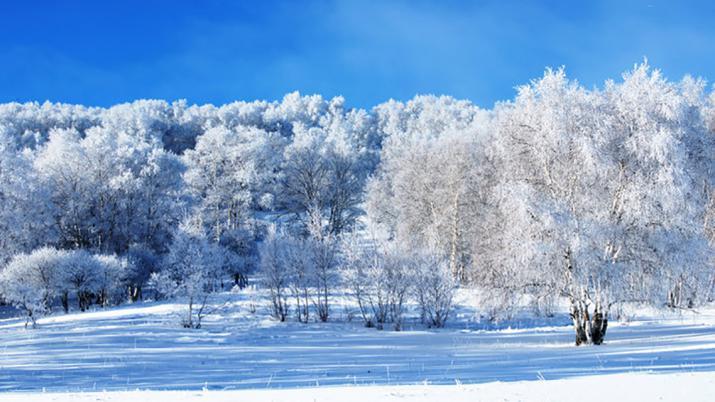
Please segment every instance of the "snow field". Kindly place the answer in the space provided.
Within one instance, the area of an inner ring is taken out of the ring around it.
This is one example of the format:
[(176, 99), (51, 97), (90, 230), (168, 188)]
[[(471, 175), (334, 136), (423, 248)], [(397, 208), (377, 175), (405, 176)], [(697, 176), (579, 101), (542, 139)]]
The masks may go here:
[(65, 315), (59, 313), (39, 320), (39, 328), (25, 331), (21, 318), (0, 319), (0, 388), (3, 400), (16, 400), (30, 393), (33, 400), (117, 400), (189, 400), (208, 395), (208, 400), (304, 400), (329, 400), (340, 394), (340, 400), (390, 400), (401, 394), (407, 400), (478, 400), (502, 393), (507, 400), (544, 400), (544, 395), (563, 401), (569, 394), (561, 389), (586, 386), (595, 398), (637, 382), (635, 390), (670, 400), (693, 400), (715, 394), (715, 309), (687, 315), (641, 317), (627, 324), (612, 322), (605, 345), (574, 348), (572, 329), (563, 315), (540, 321), (514, 321), (495, 325), (479, 321), (463, 297), (447, 329), (427, 330), (412, 317), (401, 332), (364, 328), (358, 320), (346, 321), (349, 301), (338, 298), (333, 310), (335, 322), (301, 324), (293, 322), (281, 323), (270, 320), (263, 294), (248, 292), (218, 294), (213, 301), (216, 309), (199, 331), (179, 327), (177, 315), (185, 306), (172, 303), (144, 303), (103, 310)]

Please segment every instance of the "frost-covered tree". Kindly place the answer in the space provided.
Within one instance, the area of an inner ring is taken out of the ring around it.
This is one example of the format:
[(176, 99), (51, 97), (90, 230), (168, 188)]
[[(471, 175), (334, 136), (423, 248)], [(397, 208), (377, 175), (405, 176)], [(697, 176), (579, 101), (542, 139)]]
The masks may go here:
[(288, 293), (295, 301), (295, 313), (299, 322), (308, 323), (313, 309), (319, 321), (328, 321), (330, 313), (330, 298), (334, 288), (338, 282), (338, 243), (331, 235), (322, 236), (318, 235), (305, 237), (292, 235), (282, 232), (277, 232), (273, 225), (260, 247), (260, 271), (264, 284), (270, 292), (273, 315), (281, 321), (285, 320), (289, 310)]
[(405, 305), (408, 300), (414, 277), (410, 274), (413, 266), (407, 253), (401, 251), (390, 244), (379, 244), (373, 241), (366, 244), (362, 244), (354, 239), (343, 242), (343, 251), (344, 257), (342, 269), (346, 282), (357, 302), (363, 319), (366, 326), (381, 329), (388, 323), (392, 324), (396, 330), (401, 330)]
[(325, 234), (338, 235), (347, 229), (351, 228), (361, 211), (359, 207), (366, 178), (374, 168), (376, 139), (364, 114), (352, 113), (344, 116), (330, 106), (333, 112), (327, 115), (324, 123), (326, 127), (310, 127), (300, 124), (294, 124), (292, 143), (286, 147), (281, 172), (282, 179), (279, 186), (279, 194), (276, 198), (279, 208), (294, 215), (306, 231), (312, 228), (320, 226)]
[(126, 259), (117, 257), (116, 255), (96, 255), (95, 258), (100, 268), (98, 274), (98, 281), (96, 299), (98, 305), (104, 307), (126, 300), (126, 293), (123, 288), (122, 283), (123, 278), (126, 277), (127, 268), (128, 264)]
[(276, 232), (275, 226), (270, 226), (267, 235), (259, 247), (260, 262), (259, 266), (263, 286), (268, 290), (270, 295), (272, 316), (280, 321), (285, 321), (290, 311), (289, 299), (290, 273), (284, 253), (285, 252), (282, 239)]
[(270, 191), (268, 187), (272, 180), (272, 175), (277, 167), (270, 159), (273, 157), (271, 143), (280, 140), (262, 130), (242, 126), (232, 130), (222, 127), (212, 128), (198, 138), (195, 148), (186, 152), (184, 158), (188, 166), (185, 176), (187, 185), (191, 193), (199, 202), (198, 208), (202, 221), (210, 235), (217, 242), (228, 232), (236, 231), (244, 227), (251, 217), (251, 211), (254, 207), (254, 200), (259, 200)]
[[(83, 250), (66, 251), (47, 247), (42, 247), (28, 254), (17, 254), (8, 265), (8, 270), (12, 266), (13, 275), (20, 275), (24, 278), (31, 278), (31, 284), (36, 296), (41, 298), (43, 304), (41, 309), (35, 308), (35, 313), (50, 312), (58, 296), (65, 312), (69, 312), (69, 299), (71, 294), (77, 299), (79, 310), (84, 311), (94, 302), (101, 306), (106, 306), (121, 300), (125, 295), (122, 289), (121, 280), (125, 275), (127, 265), (125, 260), (109, 255), (93, 255)], [(7, 298), (12, 301), (12, 296)], [(9, 289), (9, 285), (3, 289)]]
[(313, 304), (316, 310), (319, 320), (324, 322), (328, 321), (330, 313), (330, 298), (334, 288), (338, 281), (337, 269), (338, 257), (338, 243), (333, 235), (321, 235), (316, 229), (314, 235), (308, 238), (304, 243), (312, 268), (312, 277), (314, 291), (313, 298)]
[(388, 135), (383, 143), (380, 168), (367, 185), (367, 209), (372, 221), (387, 230), (399, 243), (415, 242), (414, 246), (440, 249), (449, 258), (450, 268), (456, 278), (466, 282), (472, 276), (470, 271), (473, 267), (469, 240), (482, 234), (477, 233), (482, 209), (483, 190), (481, 169), (483, 165), (482, 142), (489, 127), (489, 114), (469, 103), (446, 97), (417, 97), (406, 104), (389, 102), (376, 108), (381, 126)]
[(422, 320), (428, 327), (443, 328), (452, 310), (453, 300), (457, 284), (452, 271), (449, 260), (444, 258), (440, 252), (428, 251), (416, 254), (412, 259), (413, 269), (413, 288), (414, 296), (420, 307)]
[(51, 312), (53, 303), (60, 290), (63, 281), (62, 270), (67, 253), (48, 247), (38, 249), (29, 254), (17, 254), (0, 273), (0, 294), (4, 299), (23, 311), (27, 316), (27, 322), (35, 326), (37, 317), (42, 314)]
[[(706, 238), (711, 248), (715, 247), (715, 195), (710, 188), (709, 195), (709, 200), (706, 208), (705, 215), (704, 230)], [(708, 271), (709, 280), (705, 281), (705, 283), (699, 285), (704, 287), (701, 293), (705, 301), (710, 302), (715, 300), (715, 259), (711, 259), (707, 265), (706, 263), (704, 269)]]
[(200, 225), (189, 220), (184, 222), (174, 234), (173, 240), (165, 257), (160, 271), (152, 275), (151, 279), (158, 292), (167, 297), (185, 300), (187, 305), (186, 313), (182, 320), (182, 325), (187, 328), (201, 328), (201, 322), (207, 311), (207, 305), (211, 291), (215, 285), (216, 272), (221, 269), (221, 261), (217, 259), (212, 245), (206, 238)]
[(368, 211), (375, 222), (383, 225), (400, 243), (413, 242), (416, 247), (436, 248), (449, 257), (449, 264), (455, 278), (466, 282), (471, 262), (468, 240), (478, 235), (475, 231), (481, 208), (480, 201), (482, 197), (475, 165), (479, 161), (475, 136), (470, 132), (450, 132), (437, 137), (426, 135), (392, 136), (386, 142), (379, 173), (368, 185)]
[(160, 256), (147, 247), (140, 245), (132, 245), (125, 255), (127, 262), (127, 266), (122, 278), (122, 282), (127, 292), (129, 300), (136, 301), (143, 298), (143, 289), (148, 282), (152, 273), (158, 272), (160, 265)]
[(314, 280), (314, 266), (307, 239), (288, 235), (282, 239), (283, 256), (289, 276), (289, 287), (295, 303), (295, 310), (297, 321), (304, 323), (308, 323), (310, 319), (311, 304)]
[(607, 327), (610, 308), (615, 304), (635, 300), (655, 302), (651, 290), (669, 276), (673, 267), (691, 263), (691, 272), (702, 262), (707, 249), (702, 246), (701, 225), (697, 225), (703, 204), (703, 181), (689, 172), (702, 172), (708, 163), (700, 147), (703, 139), (702, 124), (689, 113), (690, 106), (677, 86), (667, 82), (657, 73), (642, 65), (625, 75), (623, 84), (609, 83), (604, 92), (586, 90), (566, 78), (562, 70), (548, 71), (542, 79), (520, 89), (518, 99), (499, 110), (498, 137), (505, 162), (502, 188), (512, 206), (507, 230), (497, 253), (508, 250), (508, 254), (499, 259), (507, 271), (513, 273), (512, 283), (524, 288), (547, 289), (567, 298), (570, 302), (577, 343), (602, 343)]
[(0, 265), (5, 264), (14, 254), (28, 252), (51, 239), (48, 229), (48, 217), (46, 213), (46, 201), (47, 193), (32, 170), (31, 159), (32, 155), (28, 152), (20, 152), (12, 145), (11, 140), (0, 128), (0, 234)]
[(245, 287), (248, 283), (248, 276), (255, 271), (258, 264), (259, 255), (258, 252), (258, 244), (256, 240), (258, 230), (256, 225), (249, 228), (241, 228), (225, 234), (218, 245), (224, 254), (224, 274), (232, 278), (235, 285), (241, 288)]
[(312, 129), (299, 129), (296, 140), (289, 147), (286, 151), (285, 162), (282, 168), (283, 179), (281, 187), (281, 208), (294, 213), (298, 219), (304, 221), (305, 227), (322, 225), (323, 216), (326, 200), (324, 193), (330, 184), (328, 167), (321, 155), (320, 146), (322, 131), (316, 128)]
[(445, 132), (466, 131), (479, 128), (483, 123), (484, 111), (466, 100), (457, 100), (448, 96), (420, 95), (405, 103), (392, 100), (376, 106), (373, 111), (377, 121), (378, 129), (388, 137), (410, 135), (416, 135), (420, 133), (435, 136)]
[(90, 306), (94, 297), (101, 290), (103, 283), (103, 265), (90, 253), (84, 250), (75, 250), (68, 254), (63, 263), (62, 282), (63, 303), (67, 312), (68, 298), (71, 291), (76, 297), (80, 311), (86, 311)]
[(276, 159), (280, 152), (275, 152), (276, 147), (280, 148), (283, 139), (271, 133), (251, 127), (239, 126), (231, 130), (224, 127), (214, 127), (198, 138), (195, 148), (186, 152), (184, 158), (188, 167), (184, 176), (190, 194), (195, 201), (195, 213), (200, 219), (207, 234), (213, 241), (231, 252), (227, 256), (226, 270), (233, 278), (236, 285), (245, 285), (247, 274), (253, 270), (256, 263), (255, 226), (254, 214), (258, 210), (271, 207), (269, 200), (276, 182), (275, 173), (280, 162)]
[(39, 153), (35, 160), (35, 168), (44, 186), (49, 189), (50, 194), (48, 206), (53, 217), (53, 230), (58, 238), (58, 242), (61, 247), (87, 247), (91, 244), (93, 235), (88, 226), (92, 225), (89, 214), (91, 208), (90, 199), (94, 197), (92, 182), (88, 176), (91, 171), (89, 164), (79, 143), (79, 133), (75, 131), (66, 131), (54, 130), (50, 135), (48, 143)]
[(75, 105), (45, 102), (41, 104), (34, 102), (22, 103), (12, 103), (0, 104), (0, 131), (5, 131), (12, 144), (18, 149), (34, 149), (41, 146), (48, 138), (50, 132), (54, 129), (75, 129), (82, 133), (89, 128), (101, 124), (102, 108), (90, 108), (80, 105)]
[(41, 182), (49, 191), (49, 213), (52, 217), (52, 228), (57, 238), (57, 245), (66, 248), (88, 248), (107, 253), (124, 253), (131, 244), (141, 243), (160, 251), (168, 241), (171, 228), (176, 224), (181, 205), (179, 194), (183, 184), (181, 177), (183, 167), (178, 159), (160, 148), (160, 144), (146, 141), (122, 131), (116, 132), (101, 128), (92, 128), (83, 137), (75, 130), (56, 130), (52, 132), (46, 145), (40, 150), (35, 161), (35, 167)]
[(13, 260), (0, 274), (0, 293), (5, 301), (10, 303), (24, 313), (27, 318), (25, 325), (26, 328), (31, 322), (34, 328), (36, 325), (37, 316), (47, 311), (46, 300), (46, 294), (42, 290), (43, 285), (36, 274), (26, 265), (18, 261)]

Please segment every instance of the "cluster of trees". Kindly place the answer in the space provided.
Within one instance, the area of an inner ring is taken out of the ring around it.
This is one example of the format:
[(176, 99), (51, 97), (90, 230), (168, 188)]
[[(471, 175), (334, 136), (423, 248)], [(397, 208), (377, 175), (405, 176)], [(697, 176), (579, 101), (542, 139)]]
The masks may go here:
[(445, 106), (438, 118), (404, 119), (384, 143), (380, 168), (367, 185), (367, 214), (386, 229), (396, 243), (435, 247), (448, 257), (455, 276), (482, 289), (484, 304), (502, 312), (527, 298), (536, 306), (547, 309), (557, 300), (568, 300), (578, 343), (601, 344), (605, 335), (611, 310), (624, 303), (639, 302), (685, 309), (711, 299), (715, 274), (712, 261), (713, 154), (713, 95), (706, 96), (704, 82), (687, 77), (673, 84), (643, 63), (625, 74), (622, 82), (608, 81), (603, 89), (588, 90), (566, 77), (563, 70), (547, 70), (543, 77), (519, 88), (515, 101), (499, 104), (489, 114), (463, 107), (458, 115)]
[(449, 315), (457, 283), (445, 257), (438, 251), (415, 251), (402, 248), (392, 242), (368, 241), (356, 235), (344, 235), (339, 241), (332, 235), (324, 236), (314, 230), (306, 238), (272, 228), (259, 250), (262, 283), (269, 293), (273, 317), (284, 322), (291, 312), (291, 308), (299, 322), (309, 323), (312, 310), (320, 321), (327, 322), (330, 315), (330, 299), (338, 289), (347, 291), (358, 305), (361, 318), (366, 326), (381, 329), (387, 324), (392, 324), (395, 330), (401, 329), (407, 302), (412, 300), (419, 304), (422, 322), (431, 327), (443, 327)]
[[(365, 180), (377, 165), (381, 140), (372, 115), (362, 110), (345, 109), (342, 97), (326, 100), (319, 96), (301, 96), (294, 92), (279, 102), (238, 102), (220, 107), (187, 105), (183, 102), (139, 101), (106, 109), (58, 104), (0, 104), (0, 269), (6, 272), (4, 281), (11, 284), (38, 267), (6, 270), (15, 257), (48, 247), (61, 252), (83, 251), (89, 255), (115, 256), (133, 273), (120, 283), (125, 299), (139, 300), (147, 283), (162, 296), (187, 298), (190, 307), (184, 325), (199, 327), (206, 293), (221, 287), (227, 277), (243, 287), (248, 273), (256, 268), (259, 242), (265, 234), (266, 221), (277, 220), (305, 235), (311, 222), (326, 222), (324, 234), (333, 236), (352, 227), (360, 213), (359, 205)], [(6, 290), (0, 296), (7, 302), (23, 305), (25, 300)], [(42, 311), (50, 312), (50, 296)], [(85, 303), (95, 302), (95, 291)], [(67, 265), (57, 262), (57, 271)]]
[(314, 309), (320, 321), (327, 322), (330, 312), (329, 299), (334, 286), (337, 284), (338, 246), (333, 235), (324, 236), (319, 232), (312, 231), (305, 237), (276, 232), (276, 227), (271, 227), (268, 234), (259, 251), (261, 272), (264, 286), (269, 290), (273, 315), (281, 321), (286, 321), (290, 311), (290, 299), (294, 300), (296, 317), (299, 322), (307, 323), (310, 319), (310, 312)]
[[(715, 199), (712, 195), (715, 117), (715, 95), (707, 94), (705, 82), (688, 77), (673, 83), (644, 63), (600, 88), (588, 89), (567, 78), (563, 70), (547, 70), (543, 77), (519, 88), (516, 98), (488, 110), (448, 97), (418, 96), (406, 103), (390, 101), (367, 110), (345, 108), (344, 99), (289, 94), (280, 102), (238, 102), (222, 106), (189, 106), (185, 102), (139, 101), (106, 109), (48, 103), (0, 104), (0, 261), (3, 299), (21, 306), (25, 303), (19, 283), (35, 287), (42, 254), (84, 253), (79, 258), (113, 267), (124, 298), (140, 298), (147, 283), (166, 297), (184, 297), (190, 302), (184, 325), (199, 327), (209, 293), (230, 280), (243, 285), (248, 274), (259, 268), (277, 319), (286, 320), (292, 313), (301, 321), (329, 319), (331, 297), (338, 285), (351, 291), (367, 326), (400, 325), (406, 299), (419, 303), (425, 323), (440, 327), (448, 317), (455, 284), (474, 287), (493, 314), (506, 313), (525, 300), (547, 312), (557, 300), (568, 300), (578, 343), (602, 343), (613, 308), (632, 301), (688, 309), (712, 298), (715, 281), (713, 262)], [(51, 307), (51, 299), (69, 287), (64, 283), (34, 297), (32, 316)], [(93, 287), (90, 299), (107, 304), (113, 299)]]
[(406, 249), (396, 244), (371, 241), (363, 245), (354, 239), (343, 244), (345, 258), (342, 266), (345, 283), (357, 302), (363, 322), (369, 327), (375, 326), (381, 330), (386, 323), (391, 323), (396, 331), (401, 329), (406, 302), (411, 299), (419, 305), (421, 322), (430, 327), (443, 327), (451, 311), (457, 281), (446, 257), (437, 250), (428, 250), (418, 251)]
[(0, 292), (27, 316), (26, 327), (30, 322), (34, 326), (39, 315), (49, 312), (56, 301), (60, 300), (66, 313), (69, 309), (69, 294), (75, 295), (80, 311), (86, 310), (93, 301), (100, 305), (107, 305), (121, 298), (121, 283), (132, 283), (132, 272), (127, 269), (127, 261), (110, 255), (95, 255), (82, 250), (65, 251), (43, 246), (29, 254), (17, 254), (0, 273)]

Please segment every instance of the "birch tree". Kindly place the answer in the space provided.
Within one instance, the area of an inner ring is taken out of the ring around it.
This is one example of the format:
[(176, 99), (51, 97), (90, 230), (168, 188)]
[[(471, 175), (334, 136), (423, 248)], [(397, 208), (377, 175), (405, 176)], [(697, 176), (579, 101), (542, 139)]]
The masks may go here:
[[(521, 218), (512, 220), (519, 232), (511, 232), (506, 244), (523, 243), (522, 248), (511, 247), (512, 255), (505, 265), (527, 264), (527, 269), (519, 277), (524, 287), (554, 289), (570, 301), (577, 343), (602, 344), (607, 328), (610, 308), (615, 304), (637, 299), (655, 303), (649, 292), (688, 256), (699, 264), (706, 249), (698, 246), (701, 232), (691, 224), (702, 209), (702, 185), (687, 173), (691, 168), (701, 172), (704, 161), (693, 140), (703, 135), (700, 123), (687, 113), (687, 103), (677, 87), (642, 65), (625, 75), (623, 84), (608, 83), (605, 92), (589, 91), (566, 79), (563, 70), (548, 71), (542, 79), (520, 89), (517, 100), (500, 111), (499, 136), (508, 160), (505, 186), (519, 206)], [(628, 284), (638, 279), (640, 292)]]

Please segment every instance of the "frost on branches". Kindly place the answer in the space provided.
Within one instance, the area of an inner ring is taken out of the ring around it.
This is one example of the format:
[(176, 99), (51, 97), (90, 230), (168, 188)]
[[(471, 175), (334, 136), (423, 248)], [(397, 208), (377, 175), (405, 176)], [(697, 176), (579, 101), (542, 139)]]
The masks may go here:
[(43, 246), (29, 254), (17, 254), (0, 273), (0, 290), (5, 300), (17, 307), (27, 316), (27, 320), (34, 328), (38, 317), (52, 312), (56, 302), (60, 301), (65, 312), (69, 312), (69, 301), (71, 296), (76, 299), (80, 310), (84, 311), (94, 304), (101, 306), (117, 303), (122, 299), (123, 275), (127, 268), (126, 260), (113, 255), (93, 255), (83, 250), (65, 251)]
[(162, 263), (162, 267), (159, 272), (152, 275), (151, 280), (158, 292), (166, 297), (178, 299), (184, 301), (187, 307), (185, 315), (181, 319), (182, 325), (187, 328), (200, 328), (202, 319), (207, 312), (207, 303), (212, 289), (216, 284), (212, 279), (216, 277), (215, 273), (223, 267), (220, 249), (206, 239), (201, 228), (195, 221), (185, 221), (175, 232), (169, 250)]

